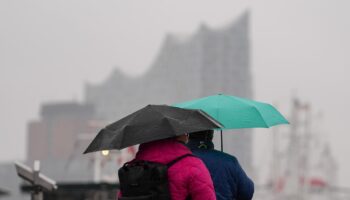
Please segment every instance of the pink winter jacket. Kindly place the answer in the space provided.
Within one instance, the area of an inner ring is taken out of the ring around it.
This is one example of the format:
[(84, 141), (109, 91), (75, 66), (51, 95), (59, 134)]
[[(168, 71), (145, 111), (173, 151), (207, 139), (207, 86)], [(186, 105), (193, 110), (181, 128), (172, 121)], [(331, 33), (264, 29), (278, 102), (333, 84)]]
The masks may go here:
[[(171, 194), (172, 200), (184, 200), (190, 195), (192, 200), (216, 200), (215, 192), (210, 174), (202, 161), (196, 157), (189, 156), (182, 159), (177, 162), (168, 169), (169, 190)], [(192, 153), (185, 145), (173, 139), (166, 139), (147, 143), (141, 144), (135, 158), (137, 160), (144, 160), (162, 163), (162, 164), (166, 164), (175, 159), (183, 155)]]

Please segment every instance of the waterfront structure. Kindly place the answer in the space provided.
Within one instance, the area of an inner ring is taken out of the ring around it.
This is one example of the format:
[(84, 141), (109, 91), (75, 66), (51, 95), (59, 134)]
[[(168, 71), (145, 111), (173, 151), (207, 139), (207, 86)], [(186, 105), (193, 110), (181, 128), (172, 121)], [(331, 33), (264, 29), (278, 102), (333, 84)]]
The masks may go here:
[[(148, 104), (170, 104), (219, 93), (223, 93), (242, 97), (253, 98), (251, 67), (251, 57), (249, 32), (249, 15), (248, 11), (231, 24), (221, 29), (212, 29), (203, 24), (194, 35), (186, 37), (181, 37), (171, 34), (167, 35), (159, 52), (158, 55), (149, 69), (145, 74), (136, 78), (132, 78), (125, 75), (117, 69), (103, 82), (99, 84), (87, 84), (85, 91), (85, 99), (87, 103), (95, 105), (97, 118), (109, 121), (114, 121)], [(249, 130), (241, 130), (239, 131), (225, 131), (224, 138), (224, 151), (236, 155), (248, 172), (251, 168), (252, 150), (252, 137)], [(219, 147), (218, 141), (215, 146)]]

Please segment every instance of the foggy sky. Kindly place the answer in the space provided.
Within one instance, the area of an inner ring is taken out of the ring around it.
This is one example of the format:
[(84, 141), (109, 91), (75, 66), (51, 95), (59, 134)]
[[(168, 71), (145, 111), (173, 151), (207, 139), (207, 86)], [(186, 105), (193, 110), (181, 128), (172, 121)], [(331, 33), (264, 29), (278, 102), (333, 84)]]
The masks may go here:
[[(213, 28), (224, 27), (245, 11), (249, 10), (251, 14), (252, 61), (255, 92), (255, 99), (278, 104), (282, 113), (288, 113), (291, 94), (296, 94), (304, 100), (312, 103), (312, 108), (323, 113), (322, 125), (318, 128), (327, 134), (339, 165), (339, 177), (341, 185), (350, 186), (350, 162), (347, 155), (350, 150), (347, 115), (350, 111), (349, 73), (350, 55), (350, 15), (349, 11), (350, 2), (346, 0), (254, 0), (237, 1), (233, 0), (180, 0), (176, 1), (164, 0), (93, 1), (89, 0), (61, 1), (34, 0), (30, 1), (2, 0), (0, 4), (0, 122), (1, 137), (0, 144), (0, 162), (25, 158), (26, 122), (38, 119), (40, 103), (65, 100), (82, 101), (84, 84), (88, 82), (97, 83), (102, 81), (117, 67), (127, 74), (134, 76), (140, 75), (148, 69), (158, 52), (166, 33), (176, 33), (187, 35), (194, 33), (202, 22)], [(261, 157), (265, 152), (257, 150), (266, 148), (269, 143), (269, 134), (264, 133), (256, 134), (255, 157)]]

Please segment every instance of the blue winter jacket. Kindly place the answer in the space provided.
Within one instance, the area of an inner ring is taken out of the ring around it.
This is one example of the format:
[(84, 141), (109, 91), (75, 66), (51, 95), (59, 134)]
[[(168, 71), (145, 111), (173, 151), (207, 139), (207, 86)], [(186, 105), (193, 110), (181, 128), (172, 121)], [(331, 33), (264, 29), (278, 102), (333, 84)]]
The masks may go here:
[(253, 196), (254, 190), (254, 184), (241, 167), (237, 159), (233, 156), (223, 152), (215, 150), (212, 141), (207, 141), (205, 142), (197, 140), (191, 140), (187, 145), (192, 151), (195, 155), (202, 159), (209, 171), (211, 175), (214, 185), (216, 193), (217, 200), (251, 200)]

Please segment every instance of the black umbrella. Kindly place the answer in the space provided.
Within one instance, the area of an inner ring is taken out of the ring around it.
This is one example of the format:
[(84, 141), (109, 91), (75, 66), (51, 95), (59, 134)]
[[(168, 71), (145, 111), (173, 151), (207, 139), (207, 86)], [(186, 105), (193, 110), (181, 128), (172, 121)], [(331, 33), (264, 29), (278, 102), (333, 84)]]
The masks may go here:
[(185, 134), (186, 133), (218, 128), (222, 128), (221, 124), (216, 121), (201, 110), (192, 110), (184, 109), (163, 105), (149, 105), (111, 124), (102, 129), (90, 144), (84, 153), (87, 153), (101, 150), (120, 149), (134, 145), (167, 138)]

